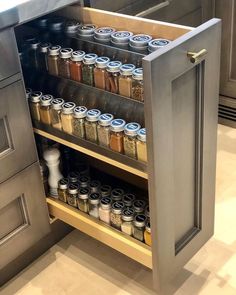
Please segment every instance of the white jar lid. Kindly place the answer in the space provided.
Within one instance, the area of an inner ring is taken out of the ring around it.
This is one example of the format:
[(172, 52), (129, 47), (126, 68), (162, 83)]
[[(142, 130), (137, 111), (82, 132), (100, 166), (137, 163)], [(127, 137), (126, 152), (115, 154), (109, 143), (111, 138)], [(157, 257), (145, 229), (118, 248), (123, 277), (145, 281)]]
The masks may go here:
[(65, 114), (69, 114), (73, 113), (73, 109), (75, 108), (76, 104), (73, 102), (65, 102), (62, 106), (62, 112)]
[(41, 105), (44, 106), (50, 106), (53, 98), (53, 96), (49, 94), (45, 94), (47, 95), (42, 95), (40, 99)]
[(111, 121), (110, 130), (115, 132), (119, 132), (123, 131), (126, 123), (125, 120), (121, 119), (115, 119)]
[(131, 122), (131, 123), (126, 124), (124, 128), (124, 133), (129, 136), (133, 136), (132, 137), (137, 135), (138, 130), (141, 128), (140, 124), (135, 122)]
[(75, 118), (79, 118), (81, 119), (86, 117), (87, 109), (85, 106), (79, 106), (75, 107), (73, 111), (74, 115)]
[(101, 114), (100, 110), (96, 109), (92, 109), (88, 111), (87, 112), (86, 119), (89, 121), (94, 122), (98, 121), (98, 119)]
[(110, 126), (111, 122), (112, 121), (114, 117), (113, 115), (109, 113), (104, 113), (106, 114), (101, 114), (99, 117), (98, 121), (99, 125), (104, 126)]

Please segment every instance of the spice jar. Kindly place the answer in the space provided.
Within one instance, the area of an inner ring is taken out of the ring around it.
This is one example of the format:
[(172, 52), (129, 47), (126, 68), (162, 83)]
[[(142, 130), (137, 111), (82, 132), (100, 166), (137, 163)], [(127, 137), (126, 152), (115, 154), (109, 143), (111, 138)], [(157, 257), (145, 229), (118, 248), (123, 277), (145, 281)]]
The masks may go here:
[(69, 37), (73, 37), (76, 33), (80, 25), (80, 23), (76, 20), (69, 20), (65, 23), (64, 28), (64, 30), (65, 34)]
[(98, 193), (100, 189), (101, 185), (100, 181), (96, 180), (92, 180), (92, 182), (91, 180), (89, 184), (90, 192), (93, 193)]
[(133, 225), (134, 213), (134, 209), (132, 208), (125, 208), (122, 212), (122, 214), (121, 219), (122, 217), (121, 231), (131, 236), (132, 236), (133, 230)]
[(136, 143), (136, 138), (138, 130), (141, 128), (140, 124), (133, 122), (125, 125), (124, 130), (124, 154), (135, 159), (137, 158)]
[(131, 97), (136, 100), (143, 102), (144, 100), (144, 91), (143, 74), (143, 69), (141, 68), (136, 68), (132, 73), (132, 84)]
[(82, 211), (86, 213), (88, 213), (89, 208), (88, 207), (88, 201), (89, 193), (89, 189), (85, 187), (83, 187), (79, 189), (78, 198), (78, 208)]
[(86, 139), (95, 143), (97, 143), (98, 136), (97, 135), (97, 122), (99, 117), (101, 113), (98, 109), (92, 109), (87, 112), (85, 124), (85, 129)]
[(128, 49), (129, 40), (133, 35), (133, 33), (128, 31), (117, 31), (111, 34), (111, 43), (116, 47), (122, 48), (124, 49)]
[(135, 200), (133, 203), (133, 207), (136, 215), (137, 214), (143, 213), (146, 205), (146, 202), (143, 200), (137, 199), (139, 200)]
[(119, 86), (118, 81), (120, 73), (120, 68), (122, 64), (120, 61), (111, 61), (107, 63), (106, 83), (106, 90), (111, 92), (114, 93), (118, 93), (119, 91)]
[(149, 52), (153, 52), (169, 44), (171, 41), (167, 39), (162, 39), (158, 38), (160, 39), (155, 39), (151, 40), (148, 44), (148, 50)]
[(49, 47), (48, 54), (48, 70), (51, 75), (59, 76), (58, 75), (58, 71), (59, 55), (61, 47), (62, 46), (57, 45), (55, 46), (53, 46)]
[(124, 194), (124, 190), (119, 188), (116, 188), (111, 191), (111, 196), (112, 202), (121, 201)]
[(29, 61), (29, 63), (30, 67), (35, 68), (39, 68), (38, 51), (39, 46), (40, 42), (37, 40), (32, 40), (29, 45), (30, 45), (28, 53)]
[(97, 28), (97, 26), (92, 24), (83, 24), (78, 27), (77, 34), (80, 38), (87, 40), (92, 40), (94, 35), (94, 33)]
[(78, 180), (80, 187), (85, 188), (87, 188), (89, 185), (90, 181), (90, 177), (85, 175), (81, 176), (80, 176)]
[(55, 16), (50, 19), (48, 23), (48, 27), (50, 31), (55, 33), (57, 32), (61, 32), (63, 30), (64, 24), (64, 18), (62, 17)]
[(146, 216), (142, 214), (139, 214), (134, 217), (133, 226), (133, 237), (137, 239), (138, 240), (143, 241), (144, 239), (144, 233), (146, 220)]
[(99, 214), (99, 219), (104, 222), (108, 224), (110, 224), (110, 220), (111, 206), (111, 199), (107, 197), (102, 197), (100, 201)]
[(73, 116), (73, 110), (75, 107), (76, 106), (75, 103), (71, 102), (67, 102), (62, 105), (62, 110), (61, 117), (62, 127), (63, 131), (67, 133), (72, 134), (73, 130), (73, 124), (72, 126)]
[(67, 203), (72, 206), (77, 208), (78, 191), (78, 185), (74, 183), (70, 183), (68, 188)]
[(152, 39), (152, 37), (148, 35), (144, 34), (136, 34), (138, 35), (133, 35), (129, 40), (129, 45), (132, 50), (141, 53), (146, 54), (147, 52), (148, 44)]
[(52, 44), (45, 42), (47, 43), (40, 43), (38, 50), (38, 65), (39, 69), (41, 69), (43, 71), (48, 71), (48, 51), (51, 45)]
[(98, 137), (98, 141), (99, 145), (107, 147), (109, 147), (110, 137), (110, 126), (111, 122), (113, 119), (114, 118), (112, 114), (107, 113), (99, 116), (97, 129)]
[(69, 184), (69, 180), (67, 178), (63, 178), (59, 180), (58, 185), (58, 199), (63, 202), (67, 203), (68, 188)]
[(104, 43), (109, 43), (111, 38), (111, 34), (115, 32), (115, 29), (110, 27), (103, 27), (96, 29), (94, 33), (94, 39), (99, 42)]
[(31, 116), (33, 120), (40, 121), (40, 100), (43, 94), (39, 91), (35, 91), (31, 93), (29, 101), (29, 104)]
[(55, 98), (57, 99), (53, 99), (51, 103), (52, 105), (50, 112), (51, 118), (51, 125), (55, 128), (60, 130), (62, 129), (61, 116), (62, 106), (64, 102), (65, 101), (61, 98)]
[(73, 135), (74, 135), (81, 138), (85, 138), (85, 119), (87, 112), (87, 108), (83, 106), (77, 106), (79, 107), (75, 107), (73, 111), (73, 123), (72, 121), (73, 129)]
[(50, 117), (51, 104), (53, 97), (52, 95), (42, 95), (40, 99), (40, 119), (42, 123), (46, 124), (51, 125), (51, 115)]
[(89, 215), (95, 217), (95, 218), (99, 218), (99, 207), (101, 195), (98, 193), (91, 193), (89, 196)]
[(124, 203), (126, 207), (131, 207), (136, 198), (135, 195), (131, 194), (132, 193), (128, 193), (124, 195), (123, 194), (122, 200)]
[(71, 55), (70, 70), (70, 77), (71, 79), (76, 81), (81, 82), (82, 78), (82, 61), (85, 54), (85, 52), (83, 51), (73, 51)]
[(123, 132), (125, 124), (125, 121), (122, 119), (113, 119), (110, 126), (110, 148), (114, 151), (121, 153), (125, 152), (124, 151), (124, 144), (123, 140), (124, 136)]
[(58, 71), (60, 76), (66, 78), (70, 78), (70, 65), (71, 59), (70, 61), (71, 55), (73, 50), (70, 48), (62, 48), (60, 51), (60, 57), (58, 65)]
[(75, 171), (73, 171), (68, 174), (68, 178), (70, 183), (74, 183), (77, 184), (79, 180), (79, 172)]
[(147, 245), (150, 246), (152, 245), (151, 232), (150, 221), (146, 222), (146, 224), (144, 234), (144, 240)]
[(121, 217), (122, 215), (122, 211), (124, 208), (124, 203), (121, 201), (117, 201), (112, 204), (112, 205), (110, 217), (111, 219), (111, 225), (115, 228), (120, 230), (121, 228), (122, 221)]
[(139, 130), (137, 134), (137, 143), (136, 141), (137, 149), (137, 159), (140, 161), (147, 163), (147, 153), (146, 136), (146, 130), (147, 129), (143, 128)]
[(94, 73), (95, 61), (97, 57), (97, 55), (92, 53), (88, 54), (85, 54), (83, 58), (82, 76), (82, 79), (83, 83), (88, 84), (86, 85), (94, 86)]
[(103, 198), (104, 197), (110, 197), (112, 188), (111, 187), (110, 185), (105, 185), (107, 184), (103, 185), (100, 187), (100, 192)]
[(120, 68), (119, 85), (119, 94), (127, 97), (131, 97), (132, 81), (132, 73), (135, 68), (136, 67), (132, 64), (123, 64)]
[(94, 72), (94, 83), (95, 87), (105, 90), (106, 82), (106, 69), (107, 65), (110, 60), (108, 57), (98, 57), (97, 59), (96, 57)]

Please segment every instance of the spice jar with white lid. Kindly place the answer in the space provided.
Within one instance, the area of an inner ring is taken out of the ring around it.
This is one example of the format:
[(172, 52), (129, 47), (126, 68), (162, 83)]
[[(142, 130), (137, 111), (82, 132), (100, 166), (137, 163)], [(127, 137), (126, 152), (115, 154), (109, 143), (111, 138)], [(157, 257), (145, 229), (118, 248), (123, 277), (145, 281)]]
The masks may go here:
[(124, 203), (126, 207), (131, 207), (136, 198), (134, 194), (130, 193), (126, 193), (128, 194), (123, 195), (122, 200)]
[(136, 138), (138, 130), (141, 128), (140, 124), (139, 124), (135, 122), (131, 122), (133, 123), (128, 123), (124, 128), (124, 154), (135, 159), (137, 158), (136, 142)]
[(95, 217), (95, 218), (99, 218), (99, 207), (101, 195), (100, 194), (95, 192), (96, 193), (91, 193), (89, 196), (89, 215)]
[(121, 201), (117, 201), (112, 204), (111, 215), (111, 225), (115, 228), (120, 230), (121, 228), (122, 221), (121, 216), (122, 216), (122, 212), (125, 206), (123, 202)]
[(135, 65), (131, 64), (123, 64), (120, 68), (119, 85), (119, 94), (127, 97), (131, 97), (132, 81), (132, 72), (134, 71), (135, 67)]
[(133, 226), (133, 237), (137, 239), (137, 240), (144, 241), (144, 233), (146, 221), (146, 216), (143, 214), (139, 214), (134, 217)]
[(46, 124), (51, 125), (51, 115), (50, 117), (51, 104), (53, 97), (52, 95), (46, 94), (47, 95), (42, 95), (40, 99), (40, 119), (42, 123)]
[(87, 112), (85, 124), (85, 129), (86, 139), (92, 142), (97, 143), (98, 139), (97, 132), (97, 124), (99, 117), (101, 114), (101, 112), (97, 109), (92, 109)]
[(97, 180), (92, 180), (91, 182), (90, 180), (89, 186), (90, 192), (93, 193), (99, 193), (101, 185), (101, 182)]
[(70, 171), (68, 175), (69, 183), (73, 183), (78, 184), (79, 179), (80, 175), (79, 172), (75, 171), (72, 171), (71, 173)]
[(57, 45), (53, 46), (50, 46), (48, 50), (48, 70), (51, 75), (59, 76), (58, 75), (58, 69), (59, 57), (61, 46)]
[(146, 136), (146, 130), (147, 129), (143, 128), (139, 130), (137, 134), (137, 143), (136, 141), (137, 149), (137, 159), (140, 161), (147, 163), (147, 153)]
[(112, 202), (121, 201), (124, 194), (124, 190), (120, 188), (116, 188), (111, 191), (111, 196)]
[(110, 92), (118, 94), (119, 92), (119, 84), (120, 68), (122, 64), (120, 61), (109, 61), (107, 65), (106, 82), (106, 90)]
[(64, 102), (65, 101), (61, 98), (56, 98), (51, 101), (52, 106), (50, 111), (51, 117), (51, 125), (55, 128), (61, 130), (62, 128), (61, 118), (62, 106)]
[(71, 55), (70, 70), (70, 78), (73, 80), (80, 82), (82, 81), (82, 71), (83, 61), (82, 63), (85, 53), (85, 52), (80, 50), (78, 51), (73, 51)]
[(124, 49), (128, 49), (129, 40), (133, 35), (133, 33), (128, 31), (117, 31), (111, 34), (111, 43), (116, 47), (122, 48)]
[(143, 102), (144, 100), (144, 91), (143, 74), (143, 69), (141, 68), (136, 68), (132, 73), (132, 83), (131, 98), (135, 99), (135, 100)]
[(72, 134), (73, 130), (73, 123), (72, 125), (73, 119), (73, 111), (75, 107), (76, 106), (74, 102), (67, 102), (62, 105), (62, 110), (61, 117), (62, 127), (63, 131), (67, 133)]
[(111, 202), (112, 202), (110, 198), (108, 197), (102, 197), (100, 201), (99, 212), (99, 219), (104, 222), (108, 224), (110, 224), (110, 220), (111, 206)]
[(94, 86), (94, 70), (96, 58), (98, 57), (97, 55), (93, 53), (88, 53), (90, 54), (85, 54), (83, 58), (82, 76), (82, 82), (88, 85), (93, 86)]
[(94, 75), (94, 84), (97, 88), (105, 90), (106, 84), (106, 75), (107, 77), (106, 71), (107, 65), (111, 58), (103, 56), (101, 57), (97, 57), (95, 62)]
[(112, 189), (110, 185), (104, 184), (106, 185), (102, 185), (100, 188), (100, 192), (103, 198), (104, 197), (110, 197)]
[(62, 48), (60, 51), (60, 57), (58, 65), (58, 68), (59, 76), (69, 79), (70, 77), (70, 69), (71, 57), (73, 50), (72, 48)]
[(144, 212), (146, 204), (146, 202), (145, 201), (141, 199), (138, 199), (133, 202), (133, 207), (135, 211), (135, 214), (139, 214)]
[(76, 208), (77, 208), (77, 204), (78, 194), (79, 189), (78, 185), (74, 183), (70, 183), (68, 187), (68, 190), (67, 203), (72, 206)]
[(163, 39), (159, 38), (158, 39), (154, 39), (149, 42), (148, 45), (148, 50), (149, 52), (153, 52), (169, 44), (171, 41), (167, 39)]
[(77, 35), (81, 38), (87, 40), (93, 40), (93, 38), (95, 31), (97, 28), (97, 26), (93, 24), (82, 24), (84, 25), (80, 25), (77, 30)]
[(90, 179), (90, 177), (85, 175), (83, 175), (79, 177), (78, 181), (81, 188), (85, 188), (89, 187)]
[(147, 245), (150, 246), (152, 245), (151, 230), (150, 221), (147, 221), (146, 224), (144, 234), (144, 240)]
[(82, 212), (88, 213), (89, 208), (88, 205), (88, 199), (90, 191), (89, 190), (87, 187), (83, 187), (79, 189), (78, 196), (78, 206), (79, 210), (84, 211)]
[(134, 213), (134, 209), (132, 208), (125, 208), (122, 212), (122, 217), (121, 231), (131, 236), (132, 236), (133, 230), (133, 225)]
[(43, 70), (44, 71), (48, 71), (48, 60), (47, 55), (48, 57), (48, 51), (51, 45), (50, 43), (46, 42), (42, 43), (40, 43), (38, 50), (38, 63), (39, 69)]
[(133, 35), (129, 40), (129, 44), (130, 48), (134, 51), (139, 52), (144, 54), (147, 53), (148, 45), (148, 44), (152, 39), (153, 38), (149, 35), (143, 34), (136, 34), (138, 35)]
[(98, 121), (97, 129), (98, 137), (98, 141), (99, 145), (107, 147), (109, 147), (110, 137), (110, 126), (111, 122), (113, 119), (114, 118), (112, 114), (106, 113), (101, 115), (100, 114)]
[(72, 121), (73, 127), (73, 135), (74, 135), (80, 138), (85, 138), (85, 120), (87, 112), (87, 108), (84, 106), (77, 106), (79, 107), (75, 107), (73, 111), (73, 123)]
[(109, 142), (110, 147), (112, 150), (117, 152), (122, 153), (124, 152), (124, 129), (126, 122), (122, 119), (113, 119), (110, 126), (110, 144)]
[(68, 190), (69, 182), (68, 178), (63, 178), (59, 180), (58, 185), (58, 199), (63, 202), (67, 203)]
[(31, 93), (29, 97), (29, 104), (31, 116), (33, 120), (40, 121), (40, 100), (43, 94), (39, 91), (35, 91)]
[(94, 39), (99, 42), (102, 43), (106, 43), (106, 44), (110, 42), (111, 38), (111, 33), (112, 35), (115, 31), (115, 29), (111, 27), (101, 27), (97, 29), (96, 29), (94, 33)]

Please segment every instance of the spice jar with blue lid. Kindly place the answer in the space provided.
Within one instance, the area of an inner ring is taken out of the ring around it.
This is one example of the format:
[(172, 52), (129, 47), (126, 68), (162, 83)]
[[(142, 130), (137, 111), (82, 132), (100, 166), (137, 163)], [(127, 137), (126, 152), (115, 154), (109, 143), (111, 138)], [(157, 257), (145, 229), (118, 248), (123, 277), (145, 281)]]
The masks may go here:
[(131, 94), (131, 98), (135, 99), (135, 100), (143, 102), (144, 100), (144, 91), (143, 74), (143, 69), (141, 68), (136, 68), (132, 73), (132, 85)]
[(105, 114), (101, 114), (99, 117), (97, 129), (98, 137), (98, 141), (99, 145), (106, 147), (109, 147), (110, 135), (110, 126), (111, 122), (113, 119), (114, 118), (112, 114), (106, 113)]
[(137, 134), (137, 144), (136, 142), (137, 148), (137, 159), (140, 161), (147, 163), (147, 152), (146, 135), (146, 128), (143, 128), (139, 130)]
[(152, 39), (153, 38), (149, 35), (143, 34), (136, 34), (138, 35), (133, 35), (129, 40), (129, 45), (132, 50), (145, 54), (146, 52), (147, 54), (148, 44)]
[(125, 120), (121, 119), (113, 119), (110, 126), (110, 144), (109, 142), (110, 147), (112, 150), (117, 152), (122, 153), (124, 152), (124, 128), (126, 123)]
[(167, 39), (162, 39), (158, 38), (160, 39), (155, 39), (151, 40), (148, 44), (148, 50), (149, 52), (153, 52), (169, 44), (171, 41)]
[(83, 58), (82, 76), (82, 82), (88, 85), (93, 86), (94, 86), (94, 70), (96, 58), (99, 57), (94, 53), (88, 53), (90, 54), (85, 54)]
[(96, 109), (92, 109), (88, 111), (87, 110), (85, 125), (85, 131), (86, 139), (92, 142), (97, 143), (98, 139), (97, 132), (97, 124), (99, 117), (101, 114), (100, 110)]
[(115, 31), (115, 29), (111, 27), (101, 27), (97, 29), (96, 29), (94, 33), (94, 39), (99, 42), (104, 43), (109, 43), (111, 39), (111, 33), (112, 35)]
[(126, 125), (124, 129), (124, 154), (135, 159), (137, 158), (136, 142), (137, 140), (137, 133), (141, 127), (139, 123), (134, 122), (126, 124)]
[(85, 138), (85, 120), (87, 113), (87, 108), (84, 106), (78, 106), (74, 108), (73, 113), (73, 119), (72, 123), (73, 127), (73, 135), (74, 135), (80, 138)]
[(111, 34), (111, 41), (112, 45), (113, 45), (117, 47), (126, 48), (128, 49), (129, 40), (133, 35), (133, 33), (128, 31), (117, 31)]
[(120, 68), (122, 65), (123, 64), (119, 61), (109, 61), (107, 65), (106, 86), (106, 90), (111, 92), (114, 93), (118, 93), (119, 91), (119, 84)]
[(131, 97), (132, 83), (132, 74), (135, 68), (135, 65), (131, 64), (123, 64), (120, 68), (119, 85), (119, 94), (127, 97)]

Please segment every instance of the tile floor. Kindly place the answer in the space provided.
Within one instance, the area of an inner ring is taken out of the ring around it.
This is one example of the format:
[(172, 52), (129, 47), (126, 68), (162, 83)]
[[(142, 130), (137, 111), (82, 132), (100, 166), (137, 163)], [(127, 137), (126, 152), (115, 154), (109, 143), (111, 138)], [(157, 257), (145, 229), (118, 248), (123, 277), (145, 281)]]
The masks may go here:
[[(151, 288), (151, 272), (142, 266), (85, 235), (81, 234), (77, 231), (73, 231), (41, 257), (7, 284), (0, 293), (2, 295), (92, 295), (96, 294), (105, 295), (151, 295), (156, 294)], [(215, 235), (191, 260), (175, 279), (170, 294), (183, 295), (236, 295), (236, 289), (236, 175), (236, 130), (219, 125), (216, 197), (216, 212)]]

